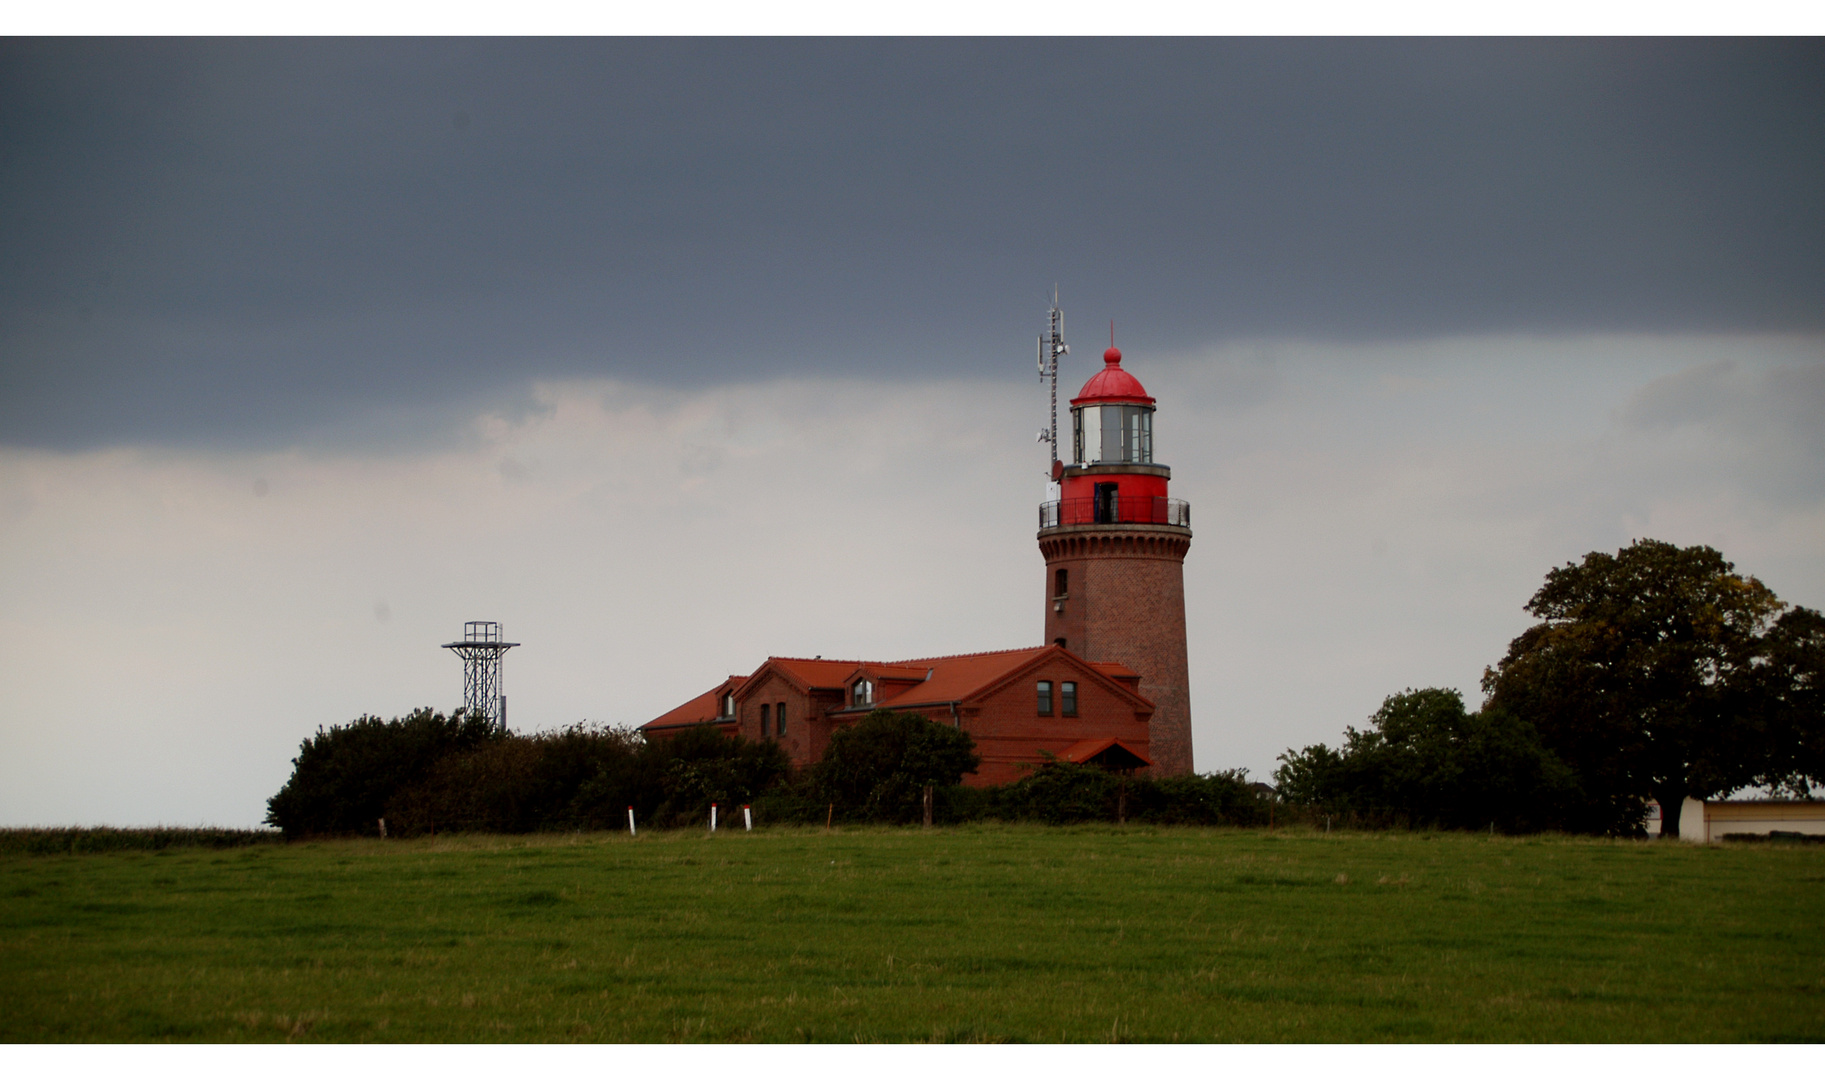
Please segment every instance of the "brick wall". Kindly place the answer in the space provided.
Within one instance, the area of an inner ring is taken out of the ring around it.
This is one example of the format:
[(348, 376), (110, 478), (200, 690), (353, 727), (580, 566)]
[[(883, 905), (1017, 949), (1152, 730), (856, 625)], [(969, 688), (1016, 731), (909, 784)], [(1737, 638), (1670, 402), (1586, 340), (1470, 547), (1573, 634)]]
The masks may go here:
[[(1124, 699), (1104, 685), (1087, 679), (1070, 661), (1056, 660), (1042, 665), (984, 698), (962, 718), (962, 727), (975, 738), (982, 763), (977, 774), (964, 782), (976, 786), (1010, 782), (1028, 774), (1046, 750), (1057, 755), (1082, 739), (1118, 738), (1152, 756), (1150, 723), (1145, 713), (1137, 713), (1130, 699)], [(1060, 716), (1057, 685), (1066, 680), (1078, 683), (1078, 716)], [(1050, 680), (1054, 687), (1054, 708), (1051, 717), (1038, 714), (1037, 681)]]
[[(774, 739), (777, 728), (776, 710), (783, 702), (787, 712), (786, 734), (782, 742), (795, 765), (804, 765), (812, 748), (811, 698), (776, 672), (769, 672), (757, 680), (750, 680), (738, 694), (738, 730), (742, 738), (750, 740)], [(760, 710), (762, 704), (769, 706), (766, 732), (761, 731)]]
[[(1190, 544), (1190, 530), (1169, 526), (1089, 526), (1045, 530), (1039, 543), (1046, 560), (1046, 643), (1062, 640), (1070, 651), (1091, 660), (1121, 662), (1141, 675), (1140, 693), (1154, 702), (1156, 710), (1149, 726), (1153, 775), (1178, 775), (1193, 772), (1183, 577), (1183, 560)], [(1068, 573), (1067, 591), (1061, 600), (1055, 592), (1056, 574), (1061, 568)]]

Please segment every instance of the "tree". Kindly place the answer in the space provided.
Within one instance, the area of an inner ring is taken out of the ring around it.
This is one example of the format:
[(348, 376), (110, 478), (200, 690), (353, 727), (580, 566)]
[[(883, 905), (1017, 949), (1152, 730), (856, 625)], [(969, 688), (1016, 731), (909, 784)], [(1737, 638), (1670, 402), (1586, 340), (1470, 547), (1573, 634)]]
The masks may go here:
[(1677, 836), (1681, 804), (1688, 797), (1703, 798), (1748, 785), (1786, 755), (1772, 742), (1781, 739), (1770, 724), (1767, 630), (1783, 605), (1761, 581), (1734, 573), (1734, 566), (1709, 546), (1681, 547), (1657, 540), (1641, 540), (1613, 555), (1595, 552), (1550, 572), (1525, 609), (1542, 620), (1514, 640), (1497, 668), (1485, 672), (1483, 684), (1490, 705), (1532, 722), (1547, 747), (1572, 767), (1602, 830), (1616, 832), (1638, 830), (1644, 798), (1653, 797), (1662, 807), (1663, 836)]
[(1478, 828), (1491, 824), (1511, 833), (1566, 826), (1576, 818), (1577, 788), (1570, 770), (1543, 746), (1533, 726), (1497, 708), (1468, 713), (1457, 690), (1429, 688), (1389, 696), (1372, 718), (1369, 731), (1348, 728), (1340, 751), (1321, 744), (1283, 755), (1275, 777), (1280, 795), (1288, 801), (1352, 812), (1367, 818), (1455, 828)]
[(853, 726), (836, 731), (812, 776), (813, 787), (822, 797), (849, 812), (876, 820), (909, 821), (921, 811), (924, 786), (945, 787), (959, 785), (964, 774), (975, 772), (980, 763), (972, 738), (964, 731), (932, 722), (920, 714), (877, 709)]
[(1795, 607), (1782, 614), (1765, 638), (1767, 661), (1762, 668), (1758, 697), (1762, 710), (1761, 720), (1766, 729), (1765, 752), (1755, 780), (1780, 794), (1810, 798), (1815, 786), (1825, 786), (1825, 615), (1804, 607)]
[(294, 772), (280, 791), (268, 800), (267, 823), (281, 828), (289, 839), (304, 835), (377, 834), (379, 820), (395, 793), (421, 780), (445, 755), (479, 748), (507, 737), (484, 716), (466, 716), (461, 709), (448, 717), (428, 707), (389, 721), (365, 715), (347, 725), (333, 725), (301, 743), (299, 756), (293, 759)]

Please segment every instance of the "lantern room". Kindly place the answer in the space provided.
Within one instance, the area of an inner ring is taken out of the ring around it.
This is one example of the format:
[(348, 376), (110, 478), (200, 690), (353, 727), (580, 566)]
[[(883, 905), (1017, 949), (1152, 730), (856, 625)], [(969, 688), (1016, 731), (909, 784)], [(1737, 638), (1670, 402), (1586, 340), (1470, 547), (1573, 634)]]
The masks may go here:
[(1088, 380), (1079, 396), (1071, 400), (1073, 439), (1073, 463), (1078, 466), (1124, 463), (1148, 464), (1152, 462), (1152, 422), (1155, 401), (1134, 376), (1121, 368), (1121, 352), (1112, 346), (1104, 353), (1105, 368)]
[(1188, 526), (1188, 508), (1180, 501), (1167, 499), (1170, 470), (1154, 462), (1153, 427), (1155, 400), (1132, 374), (1121, 368), (1122, 353), (1112, 346), (1104, 354), (1104, 368), (1091, 377), (1071, 403), (1072, 456), (1070, 464), (1061, 469), (1056, 499), (1042, 508), (1041, 528), (1090, 524), (1151, 524)]

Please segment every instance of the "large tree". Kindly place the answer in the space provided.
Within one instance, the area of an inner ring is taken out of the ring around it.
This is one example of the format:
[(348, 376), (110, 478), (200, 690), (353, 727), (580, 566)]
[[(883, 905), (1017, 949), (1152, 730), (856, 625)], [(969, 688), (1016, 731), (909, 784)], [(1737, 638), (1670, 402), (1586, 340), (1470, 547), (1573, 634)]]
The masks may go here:
[(1825, 614), (1803, 607), (1795, 607), (1782, 614), (1766, 636), (1766, 664), (1761, 668), (1762, 680), (1759, 697), (1762, 709), (1760, 720), (1766, 730), (1766, 747), (1756, 780), (1782, 794), (1809, 797), (1815, 786), (1825, 786)]
[(930, 720), (919, 714), (876, 709), (856, 724), (836, 731), (811, 777), (815, 791), (837, 808), (852, 816), (896, 822), (912, 821), (919, 814), (924, 786), (945, 787), (958, 785), (965, 773), (974, 773), (981, 762), (969, 733)]
[[(1781, 695), (1770, 671), (1770, 630), (1784, 605), (1757, 578), (1740, 575), (1714, 548), (1641, 540), (1613, 555), (1599, 552), (1550, 571), (1526, 609), (1542, 620), (1514, 640), (1497, 668), (1484, 672), (1487, 703), (1533, 723), (1546, 746), (1572, 767), (1601, 828), (1623, 832), (1638, 827), (1643, 799), (1653, 797), (1663, 809), (1663, 835), (1676, 836), (1684, 798), (1705, 798), (1767, 779), (1771, 772), (1807, 768), (1789, 745), (1800, 731), (1819, 731), (1818, 719), (1770, 702), (1782, 695), (1801, 711), (1808, 707), (1791, 686)], [(1809, 655), (1803, 627), (1794, 624), (1788, 665), (1802, 674)]]

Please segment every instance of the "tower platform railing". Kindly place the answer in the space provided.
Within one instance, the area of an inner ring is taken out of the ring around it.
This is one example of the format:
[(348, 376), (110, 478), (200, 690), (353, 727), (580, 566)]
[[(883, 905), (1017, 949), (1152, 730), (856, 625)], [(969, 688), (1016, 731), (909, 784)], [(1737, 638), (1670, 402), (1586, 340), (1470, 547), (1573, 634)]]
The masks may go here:
[(469, 621), (464, 624), (463, 644), (481, 643), (496, 643), (504, 641), (500, 624), (492, 621)]
[(1080, 525), (1147, 524), (1190, 527), (1190, 510), (1188, 501), (1163, 497), (1130, 497), (1126, 499), (1115, 497), (1066, 499), (1042, 503), (1039, 508), (1039, 525), (1041, 529)]

